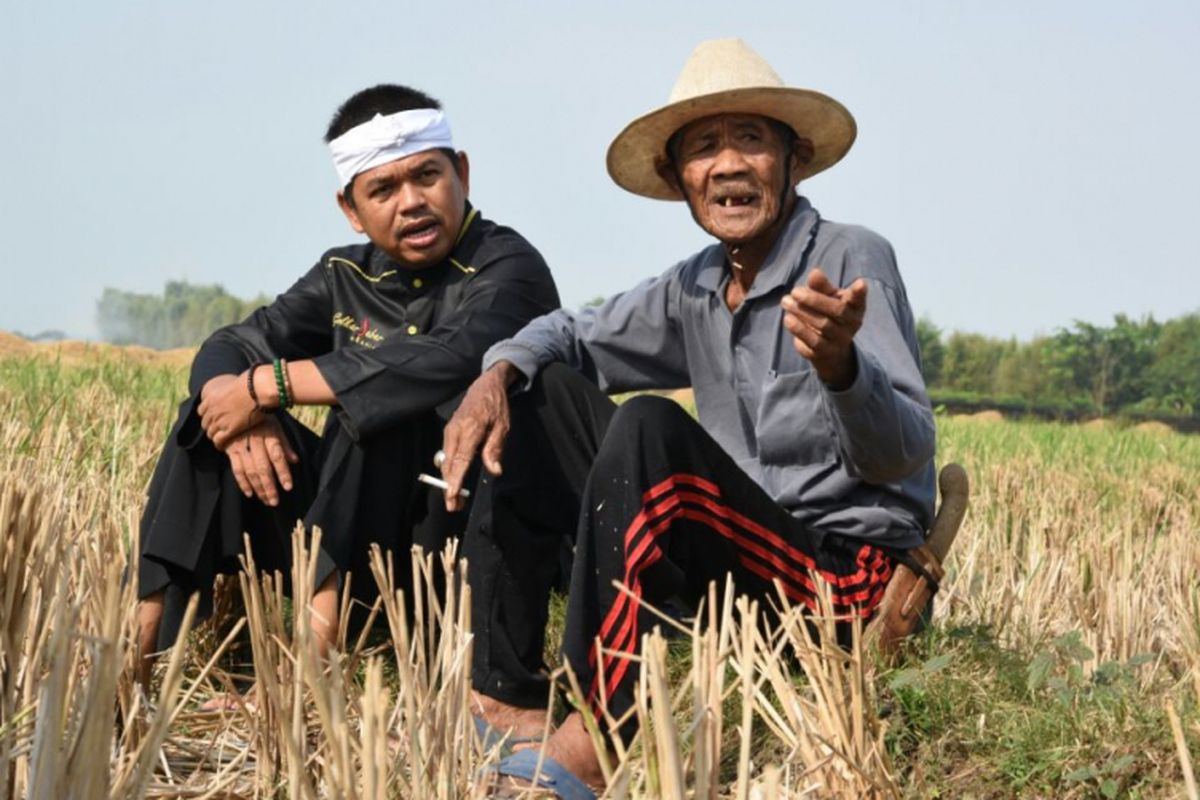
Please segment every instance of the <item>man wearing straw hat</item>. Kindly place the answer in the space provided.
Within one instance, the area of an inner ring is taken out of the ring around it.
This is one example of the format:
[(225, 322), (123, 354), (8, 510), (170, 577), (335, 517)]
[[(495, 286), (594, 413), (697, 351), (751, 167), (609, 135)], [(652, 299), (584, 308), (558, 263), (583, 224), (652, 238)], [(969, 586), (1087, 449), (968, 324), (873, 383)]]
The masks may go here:
[[(139, 638), (143, 656), (172, 645), (190, 594), (198, 591), (208, 606), (215, 574), (237, 570), (246, 530), (259, 568), (287, 572), (291, 552), (290, 533), (297, 520), (323, 531), (315, 577), (314, 630), (325, 645), (337, 631), (338, 583), (350, 571), (356, 596), (373, 593), (367, 555), (371, 542), (406, 559), (413, 543), (437, 550), (466, 521), (447, 516), (439, 496), (416, 481), (440, 443), (440, 429), (455, 401), (479, 371), (482, 354), (492, 344), (560, 304), (554, 284), (542, 256), (516, 232), (483, 218), (470, 204), (467, 154), (455, 149), (448, 120), (437, 100), (409, 87), (385, 84), (356, 93), (338, 108), (325, 135), (339, 179), (338, 206), (365, 243), (331, 249), (287, 291), (240, 323), (218, 330), (201, 347), (192, 366), (189, 393), (155, 471), (141, 527)], [(331, 407), (320, 438), (285, 411), (293, 405)], [(143, 681), (151, 663), (142, 661)]]
[[(608, 170), (619, 186), (644, 197), (685, 201), (695, 222), (719, 241), (659, 275), (578, 315), (559, 309), (489, 350), (482, 373), (445, 430), (447, 506), (458, 508), (456, 493), (477, 450), (487, 471), (466, 532), (477, 641), (474, 681), (482, 720), (521, 739), (542, 729), (548, 686), (540, 655), (553, 560), (528, 556), (553, 544), (524, 538), (513, 530), (574, 534), (563, 652), (592, 715), (619, 721), (611, 735), (630, 737), (640, 637), (658, 622), (646, 605), (681, 602), (693, 608), (711, 583), (732, 575), (738, 593), (774, 598), (776, 580), (791, 602), (816, 610), (818, 593), (827, 590), (845, 638), (851, 617), (869, 618), (881, 599), (896, 560), (921, 543), (932, 518), (934, 423), (920, 369), (912, 314), (890, 245), (868, 229), (826, 221), (794, 185), (840, 161), (855, 140), (855, 122), (843, 105), (817, 92), (786, 87), (766, 62), (738, 39), (702, 43), (687, 62), (666, 106), (634, 121), (619, 134), (608, 151)], [(550, 737), (544, 756), (526, 749), (500, 762), (499, 773), (540, 782), (565, 797), (586, 797), (605, 777), (578, 710)], [(604, 393), (693, 386), (699, 423), (668, 399), (642, 395), (615, 407)]]

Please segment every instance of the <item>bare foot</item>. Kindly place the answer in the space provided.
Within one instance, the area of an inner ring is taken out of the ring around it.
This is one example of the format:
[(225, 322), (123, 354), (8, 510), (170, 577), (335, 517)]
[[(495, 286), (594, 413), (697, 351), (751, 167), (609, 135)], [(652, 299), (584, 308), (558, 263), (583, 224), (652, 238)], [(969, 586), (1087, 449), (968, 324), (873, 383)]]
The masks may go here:
[(473, 713), (482, 718), (490, 725), (502, 734), (516, 738), (540, 737), (546, 732), (547, 720), (547, 709), (532, 709), (517, 707), (487, 696), (472, 690), (471, 705)]
[(551, 736), (546, 745), (546, 754), (587, 784), (598, 789), (603, 789), (606, 784), (599, 757), (590, 735), (584, 725), (582, 715), (574, 711), (567, 718), (559, 729)]
[[(606, 783), (599, 759), (590, 736), (585, 728), (580, 714), (572, 713), (545, 744), (545, 756), (553, 760), (599, 794), (603, 792)], [(498, 776), (498, 797), (523, 797), (533, 787), (528, 781), (512, 776)]]

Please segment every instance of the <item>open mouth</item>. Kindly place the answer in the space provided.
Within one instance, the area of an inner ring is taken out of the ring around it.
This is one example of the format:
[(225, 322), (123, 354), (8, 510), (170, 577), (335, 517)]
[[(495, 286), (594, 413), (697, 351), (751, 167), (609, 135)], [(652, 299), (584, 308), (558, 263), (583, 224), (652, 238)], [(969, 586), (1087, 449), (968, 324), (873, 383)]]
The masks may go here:
[(429, 219), (412, 223), (403, 227), (400, 232), (400, 237), (405, 243), (415, 247), (424, 247), (433, 243), (438, 238), (438, 225), (436, 220)]
[(732, 208), (748, 206), (754, 203), (758, 199), (756, 194), (725, 194), (715, 198), (716, 205), (725, 208)]

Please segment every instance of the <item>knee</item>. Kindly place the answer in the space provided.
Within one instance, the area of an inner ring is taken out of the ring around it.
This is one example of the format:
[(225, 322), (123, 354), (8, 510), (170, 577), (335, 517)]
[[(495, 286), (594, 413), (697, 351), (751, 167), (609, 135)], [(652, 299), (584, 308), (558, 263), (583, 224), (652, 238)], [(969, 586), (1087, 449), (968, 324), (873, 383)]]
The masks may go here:
[(697, 424), (679, 404), (667, 398), (650, 395), (641, 395), (627, 400), (619, 406), (613, 419), (606, 442), (614, 439), (614, 443), (643, 442), (648, 438), (669, 442)]
[(514, 431), (519, 426), (518, 419), (523, 416), (535, 418), (541, 427), (551, 430), (587, 431), (589, 440), (605, 429), (615, 408), (613, 402), (588, 378), (565, 364), (553, 363), (541, 370), (535, 378), (530, 391), (518, 394), (514, 399), (511, 407)]
[(577, 371), (565, 364), (557, 361), (546, 366), (537, 373), (531, 385), (531, 391), (525, 394), (536, 399), (535, 403), (552, 402), (572, 399), (580, 392), (599, 392), (598, 387)]

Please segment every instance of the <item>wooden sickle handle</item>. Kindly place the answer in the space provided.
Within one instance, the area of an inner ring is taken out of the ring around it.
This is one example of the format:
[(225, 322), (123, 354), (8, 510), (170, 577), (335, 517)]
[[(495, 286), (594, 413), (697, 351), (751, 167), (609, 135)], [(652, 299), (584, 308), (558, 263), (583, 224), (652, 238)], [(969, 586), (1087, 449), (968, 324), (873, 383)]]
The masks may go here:
[(939, 477), (941, 501), (936, 517), (925, 545), (934, 553), (939, 562), (943, 561), (958, 532), (969, 503), (969, 480), (965, 469), (957, 463), (951, 463), (942, 468)]

